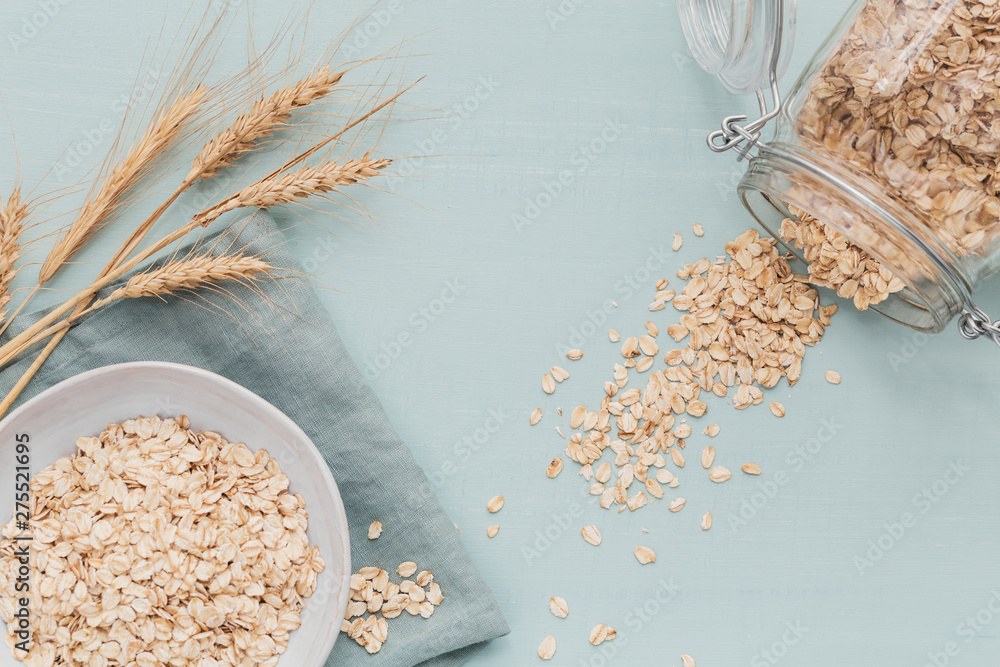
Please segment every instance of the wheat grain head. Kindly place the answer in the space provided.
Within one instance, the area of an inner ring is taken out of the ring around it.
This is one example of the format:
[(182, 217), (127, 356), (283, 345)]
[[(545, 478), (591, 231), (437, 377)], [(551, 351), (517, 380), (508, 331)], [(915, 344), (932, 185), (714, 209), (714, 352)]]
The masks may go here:
[(293, 202), (317, 194), (329, 192), (340, 187), (344, 187), (369, 180), (393, 161), (385, 158), (370, 158), (366, 156), (360, 159), (341, 162), (327, 162), (315, 167), (305, 167), (290, 173), (265, 178), (241, 190), (229, 198), (197, 214), (193, 220), (204, 227), (225, 213), (240, 208), (267, 208)]
[(126, 283), (104, 298), (95, 302), (89, 310), (94, 310), (119, 299), (169, 295), (184, 291), (190, 291), (227, 281), (247, 282), (255, 279), (262, 274), (270, 274), (277, 269), (257, 256), (236, 255), (202, 255), (169, 262), (160, 267), (132, 276)]
[(343, 77), (344, 72), (332, 72), (325, 66), (321, 66), (317, 71), (292, 86), (277, 91), (256, 101), (249, 111), (242, 114), (227, 128), (206, 144), (192, 162), (192, 166), (184, 182), (192, 182), (213, 176), (221, 169), (231, 165), (239, 156), (252, 149), (255, 143), (285, 125), (293, 111), (326, 96)]
[(20, 189), (16, 187), (0, 208), (0, 321), (4, 320), (7, 314), (4, 309), (11, 300), (10, 287), (17, 272), (17, 261), (21, 253), (20, 239), (24, 229), (24, 223), (28, 214), (29, 207), (21, 198)]
[(153, 121), (139, 139), (130, 147), (121, 160), (114, 165), (87, 200), (69, 229), (58, 239), (43, 263), (40, 272), (39, 283), (44, 284), (104, 226), (115, 212), (126, 200), (126, 196), (134, 186), (167, 157), (170, 149), (185, 136), (208, 94), (208, 87), (199, 85), (189, 92), (180, 96), (166, 107)]

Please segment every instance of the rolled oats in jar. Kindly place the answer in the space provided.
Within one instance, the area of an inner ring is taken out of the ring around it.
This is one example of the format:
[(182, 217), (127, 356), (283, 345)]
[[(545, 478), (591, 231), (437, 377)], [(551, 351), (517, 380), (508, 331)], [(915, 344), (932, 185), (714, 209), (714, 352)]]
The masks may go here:
[[(870, 307), (913, 328), (937, 332), (959, 313), (963, 335), (972, 338), (985, 333), (1000, 342), (1000, 328), (973, 305), (972, 293), (984, 279), (1000, 269), (1000, 0), (857, 0), (786, 95), (776, 85), (791, 42), (795, 5), (789, 0), (678, 0), (685, 32), (695, 57), (736, 93), (757, 89), (762, 118), (729, 117), (709, 141), (715, 151), (734, 149), (750, 160), (739, 191), (750, 212), (807, 264), (811, 282), (832, 288), (863, 310)], [(737, 65), (740, 52), (764, 60), (766, 66)], [(763, 142), (762, 128), (773, 119), (774, 137)]]

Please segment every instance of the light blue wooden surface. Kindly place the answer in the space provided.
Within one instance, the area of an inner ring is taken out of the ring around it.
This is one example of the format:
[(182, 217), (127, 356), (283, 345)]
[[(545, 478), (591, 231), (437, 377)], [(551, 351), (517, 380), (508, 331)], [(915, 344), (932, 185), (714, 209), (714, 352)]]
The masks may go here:
[[(435, 119), (390, 125), (380, 148), (389, 156), (412, 155), (413, 176), (396, 185), (397, 198), (366, 191), (361, 200), (393, 227), (350, 226), (315, 215), (336, 237), (304, 224), (291, 231), (304, 263), (338, 289), (322, 295), (358, 364), (366, 368), (396, 427), (410, 444), (504, 609), (514, 631), (470, 663), (477, 667), (534, 664), (536, 647), (547, 633), (558, 639), (557, 665), (679, 665), (682, 652), (694, 655), (700, 667), (783, 664), (831, 667), (848, 664), (898, 666), (995, 664), (1000, 630), (1000, 504), (996, 348), (962, 342), (953, 330), (931, 339), (846, 307), (836, 317), (820, 347), (809, 351), (800, 384), (771, 392), (789, 411), (780, 421), (763, 406), (740, 413), (716, 400), (699, 424), (719, 423), (718, 462), (736, 470), (746, 460), (760, 463), (765, 475), (712, 485), (695, 463), (681, 476), (688, 507), (674, 515), (662, 504), (619, 515), (598, 509), (572, 465), (554, 482), (543, 475), (548, 460), (561, 453), (555, 408), (595, 403), (618, 355), (603, 333), (609, 325), (626, 334), (640, 331), (647, 318), (668, 325), (671, 310), (648, 316), (652, 279), (630, 288), (646, 261), (668, 255), (658, 275), (671, 277), (679, 264), (723, 253), (723, 243), (754, 224), (734, 196), (740, 166), (705, 149), (704, 137), (726, 113), (753, 107), (728, 95), (687, 57), (672, 2), (470, 2), (399, 0), (377, 4), (389, 19), (359, 26), (376, 36), (359, 50), (366, 57), (407, 37), (423, 35), (395, 72), (429, 76), (410, 99)], [(116, 123), (147, 41), (176, 30), (186, 6), (52, 0), (3, 4), (0, 87), (17, 134), (22, 180), (34, 184), (71, 146), (97, 146), (62, 178), (77, 181), (109, 145), (101, 124)], [(802, 3), (793, 74), (799, 70), (848, 2)], [(591, 316), (608, 319), (580, 344), (587, 354), (552, 398), (540, 393), (539, 378)], [(353, 0), (313, 8), (314, 37), (333, 36), (370, 4)], [(130, 223), (108, 229), (80, 260), (96, 263), (126, 235)], [(256, 2), (253, 15), (260, 35), (285, 17), (286, 3)], [(618, 628), (619, 638), (601, 649), (587, 643), (588, 630), (599, 622)], [(237, 67), (245, 53), (240, 30), (234, 30), (219, 60)], [(599, 525), (605, 541), (598, 549), (582, 543), (577, 529), (590, 522)], [(16, 168), (6, 135), (0, 193), (9, 190)], [(545, 207), (531, 224), (518, 230), (511, 216), (525, 212), (527, 199)], [(99, 267), (88, 265), (69, 270), (55, 287), (76, 285)], [(656, 549), (657, 564), (640, 568), (631, 553), (638, 543)], [(553, 594), (567, 598), (570, 618), (555, 619), (546, 606)], [(563, 170), (574, 179), (551, 201), (543, 195)], [(1000, 311), (999, 282), (982, 294), (987, 310)], [(507, 498), (502, 514), (488, 516), (485, 502), (496, 493)], [(715, 528), (703, 534), (697, 520), (706, 509), (715, 514)], [(825, 369), (839, 370), (845, 381), (835, 388), (822, 379)], [(541, 425), (529, 428), (526, 415), (537, 406), (546, 412)], [(667, 250), (675, 230), (685, 235), (681, 253)], [(708, 439), (690, 438), (691, 460)], [(497, 522), (500, 536), (488, 541), (484, 529)], [(563, 531), (557, 516), (573, 512), (572, 524)], [(277, 215), (291, 227), (299, 218), (287, 211)], [(699, 240), (689, 230), (696, 221), (707, 231)]]

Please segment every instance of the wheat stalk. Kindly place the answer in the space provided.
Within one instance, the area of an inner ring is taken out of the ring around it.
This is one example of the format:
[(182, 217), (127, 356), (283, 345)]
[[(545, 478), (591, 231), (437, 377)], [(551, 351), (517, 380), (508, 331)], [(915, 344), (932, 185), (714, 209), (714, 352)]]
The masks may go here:
[[(55, 322), (75, 309), (70, 318), (81, 315), (97, 292), (144, 261), (193, 231), (209, 224), (224, 212), (245, 206), (261, 207), (286, 203), (368, 179), (392, 161), (387, 159), (362, 159), (341, 163), (330, 162), (315, 168), (304, 168), (281, 177), (270, 177), (263, 179), (225, 200), (197, 214), (190, 222), (168, 234), (120, 265), (108, 270), (86, 289), (54, 309), (9, 341), (0, 347), (0, 368), (37, 343), (56, 334), (36, 361), (0, 404), (0, 414), (4, 413), (34, 373), (68, 329), (64, 326), (50, 326)], [(258, 194), (251, 197), (250, 191)]]
[[(55, 308), (0, 348), (0, 368), (41, 340), (56, 335), (38, 358), (43, 360), (65, 332), (67, 327), (50, 327), (54, 322), (75, 309), (70, 318), (81, 315), (96, 292), (123, 275), (140, 263), (195, 230), (209, 224), (225, 212), (244, 207), (265, 207), (287, 203), (369, 179), (390, 163), (389, 159), (362, 158), (341, 163), (329, 162), (314, 168), (306, 167), (286, 175), (267, 177), (242, 190), (232, 197), (202, 211), (185, 225), (175, 230), (144, 249), (129, 260), (104, 272), (95, 282), (72, 298)], [(0, 415), (6, 410), (27, 381), (18, 383), (0, 405)], [(33, 366), (24, 375), (29, 378), (38, 367)]]
[[(54, 308), (15, 337), (0, 346), (0, 369), (39, 342), (51, 337), (50, 341), (0, 403), (0, 416), (6, 413), (68, 330), (68, 326), (52, 325), (75, 309), (78, 314), (85, 309), (98, 291), (162, 250), (215, 219), (208, 216), (208, 211), (216, 210), (227, 202), (222, 202), (195, 216), (193, 220), (164, 236), (129, 259), (127, 256), (109, 265), (99, 278), (90, 285), (62, 304)], [(421, 80), (421, 78), (354, 119), (338, 131), (284, 163), (280, 168), (249, 188), (260, 187), (263, 183), (276, 181), (279, 173), (296, 165), (392, 104)], [(392, 161), (387, 160), (379, 169)], [(350, 179), (346, 184), (358, 182)], [(163, 205), (155, 216), (162, 212)]]
[(56, 242), (42, 266), (39, 277), (39, 283), (44, 284), (101, 229), (111, 215), (124, 203), (126, 196), (135, 185), (166, 157), (170, 148), (186, 133), (208, 93), (208, 87), (198, 86), (190, 92), (177, 98), (152, 122), (145, 132), (102, 180), (96, 191), (91, 195), (70, 227)]
[(306, 167), (287, 174), (265, 178), (241, 190), (229, 198), (201, 212), (192, 219), (194, 223), (205, 226), (227, 212), (240, 208), (267, 208), (285, 204), (317, 194), (326, 193), (338, 188), (369, 180), (393, 161), (383, 158), (370, 158), (366, 156), (360, 159), (341, 162), (327, 162), (315, 167)]
[(240, 115), (233, 123), (205, 145), (193, 161), (191, 169), (185, 180), (192, 182), (213, 176), (221, 169), (231, 165), (240, 155), (252, 149), (255, 143), (286, 124), (293, 111), (326, 96), (343, 77), (343, 72), (332, 73), (326, 66), (321, 66), (316, 72), (292, 86), (278, 91), (257, 101), (250, 110)]
[(6, 201), (0, 209), (0, 323), (6, 318), (7, 312), (2, 310), (11, 300), (10, 288), (11, 284), (17, 273), (17, 262), (21, 253), (20, 238), (24, 230), (24, 223), (28, 213), (28, 205), (21, 200), (20, 189), (16, 186)]
[(127, 283), (104, 298), (96, 301), (87, 308), (76, 311), (70, 316), (49, 327), (42, 332), (42, 337), (55, 336), (65, 333), (79, 319), (115, 301), (126, 299), (167, 296), (210, 287), (223, 282), (232, 281), (247, 285), (257, 280), (263, 275), (273, 275), (278, 269), (256, 256), (236, 255), (204, 255), (171, 262), (152, 270), (132, 276)]
[(330, 91), (343, 77), (343, 72), (331, 73), (327, 66), (322, 66), (313, 74), (292, 86), (278, 91), (267, 97), (263, 97), (242, 114), (229, 126), (204, 145), (192, 162), (190, 171), (172, 195), (129, 236), (108, 263), (105, 271), (118, 265), (132, 253), (152, 227), (173, 203), (198, 180), (211, 177), (234, 162), (239, 157), (253, 148), (259, 140), (266, 137), (284, 125), (294, 111), (328, 95)]
[(255, 256), (236, 255), (230, 256), (201, 255), (182, 260), (169, 262), (158, 268), (132, 276), (125, 285), (118, 288), (106, 297), (95, 302), (87, 311), (95, 310), (109, 303), (120, 299), (170, 295), (182, 291), (188, 291), (226, 281), (243, 281), (252, 280), (257, 276), (275, 271), (275, 267)]

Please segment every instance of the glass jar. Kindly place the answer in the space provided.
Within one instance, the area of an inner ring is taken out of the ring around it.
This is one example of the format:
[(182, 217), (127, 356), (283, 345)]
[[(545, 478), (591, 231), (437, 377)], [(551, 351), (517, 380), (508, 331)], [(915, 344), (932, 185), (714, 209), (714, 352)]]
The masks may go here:
[[(1000, 344), (1000, 327), (973, 304), (972, 295), (977, 285), (1000, 268), (1000, 0), (857, 0), (784, 97), (776, 84), (791, 51), (795, 6), (792, 0), (677, 0), (685, 35), (696, 60), (734, 93), (756, 92), (762, 117), (731, 116), (709, 138), (709, 147), (718, 152), (735, 150), (750, 163), (737, 191), (757, 221), (808, 266), (814, 282), (832, 287), (863, 309), (869, 307), (913, 329), (937, 333), (958, 314), (960, 330), (967, 339), (987, 335)], [(761, 129), (774, 118), (774, 139), (762, 142)]]

